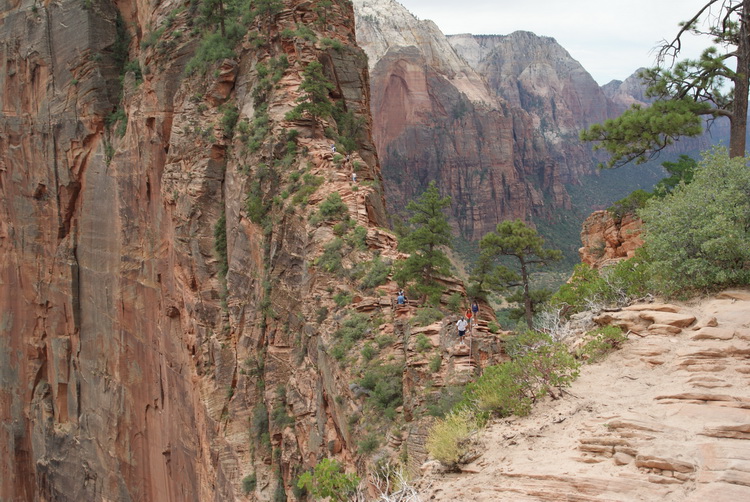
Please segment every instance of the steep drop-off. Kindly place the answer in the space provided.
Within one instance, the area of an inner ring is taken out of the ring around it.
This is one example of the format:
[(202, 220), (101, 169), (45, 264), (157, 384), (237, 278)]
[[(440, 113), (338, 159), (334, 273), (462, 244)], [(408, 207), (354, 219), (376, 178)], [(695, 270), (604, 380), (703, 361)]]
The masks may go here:
[[(0, 500), (229, 500), (291, 496), (296, 477), (325, 456), (333, 456), (350, 470), (367, 471), (367, 461), (357, 444), (367, 434), (394, 454), (409, 437), (407, 429), (385, 444), (390, 423), (403, 424), (427, 395), (420, 390), (425, 355), (415, 352), (416, 370), (407, 360), (414, 347), (408, 322), (395, 322), (388, 283), (363, 295), (359, 279), (375, 266), (374, 255), (387, 262), (397, 256), (394, 237), (388, 233), (378, 163), (370, 136), (368, 76), (364, 54), (354, 46), (353, 15), (349, 2), (317, 3), (290, 0), (244, 23), (249, 29), (222, 59), (212, 55), (204, 26), (220, 29), (198, 2), (65, 1), (50, 3), (23, 1), (5, 3), (0, 12), (0, 96), (0, 305)], [(385, 357), (393, 363), (396, 394), (405, 396), (391, 423), (370, 420), (367, 393), (352, 385), (366, 368), (358, 350), (383, 333), (373, 364)], [(441, 379), (465, 379), (475, 366), (460, 367), (444, 349), (453, 343), (438, 323), (433, 346), (445, 360)], [(314, 98), (300, 84), (330, 82), (316, 102), (336, 111), (287, 113)], [(342, 345), (341, 326), (350, 318), (364, 325), (350, 346)], [(475, 357), (489, 361), (498, 350), (490, 337)], [(331, 150), (333, 143), (350, 145), (346, 157)], [(226, 1), (227, 31), (233, 30), (231, 3)]]

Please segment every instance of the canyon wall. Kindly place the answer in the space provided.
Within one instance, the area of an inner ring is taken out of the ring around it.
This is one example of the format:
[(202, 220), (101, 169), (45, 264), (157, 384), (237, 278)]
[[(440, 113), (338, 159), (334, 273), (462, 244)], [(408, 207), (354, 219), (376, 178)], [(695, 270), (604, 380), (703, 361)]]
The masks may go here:
[[(575, 205), (590, 210), (586, 200), (572, 200), (570, 185), (586, 184), (587, 178), (598, 175), (597, 164), (608, 159), (605, 153), (592, 151), (592, 145), (578, 140), (581, 129), (617, 116), (634, 103), (646, 104), (644, 89), (636, 75), (600, 87), (580, 64), (552, 38), (521, 31), (505, 35), (443, 34), (431, 20), (419, 20), (394, 0), (354, 0), (358, 41), (368, 55), (372, 87), (373, 133), (383, 171), (386, 198), (397, 213), (435, 179), (443, 194), (452, 196), (451, 224), (462, 239), (477, 240), (503, 220), (519, 218), (529, 223), (557, 221)], [(726, 136), (724, 124), (717, 122), (710, 133), (695, 139), (681, 140), (668, 153), (694, 153)], [(639, 186), (620, 190), (622, 197)]]
[[(323, 12), (308, 2), (286, 1), (262, 32), (269, 38), (260, 44), (250, 31), (232, 56), (187, 73), (186, 66), (198, 49), (195, 2), (109, 1), (6, 2), (0, 13), (2, 114), (0, 118), (0, 283), (0, 500), (234, 500), (242, 497), (241, 479), (257, 475), (257, 495), (264, 501), (277, 489), (290, 491), (292, 477), (327, 451), (329, 441), (339, 441), (338, 456), (347, 461), (357, 452), (346, 429), (347, 413), (332, 397), (348, 392), (329, 359), (318, 342), (323, 329), (307, 321), (319, 307), (312, 298), (322, 294), (330, 304), (329, 278), (311, 266), (326, 239), (306, 226), (306, 218), (328, 192), (347, 186), (347, 210), (365, 228), (385, 226), (383, 198), (375, 182), (352, 195), (347, 183), (335, 183), (329, 143), (318, 120), (284, 121), (284, 114), (297, 103), (303, 70), (311, 61), (320, 61), (333, 86), (329, 96), (362, 122), (356, 158), (362, 179), (378, 180), (380, 170), (369, 136), (369, 99), (363, 54), (355, 48), (351, 7), (345, 2), (327, 6), (325, 22), (316, 22)], [(277, 172), (277, 185), (262, 184), (263, 201), (279, 195), (293, 172), (332, 177), (327, 189), (296, 206), (284, 200), (268, 211), (265, 227), (248, 217), (246, 200), (262, 166)], [(259, 64), (286, 57), (289, 65), (265, 98), (267, 129), (261, 150), (250, 152), (240, 126), (258, 118)], [(256, 408), (268, 417), (275, 406), (294, 417), (290, 425), (268, 425), (269, 448), (254, 446), (248, 424)], [(343, 48), (323, 48), (320, 42), (279, 34), (298, 23), (310, 25)], [(289, 157), (282, 173), (279, 158), (290, 130), (295, 130), (298, 155)], [(229, 131), (228, 109), (239, 113), (237, 135)], [(215, 242), (226, 238), (226, 274)], [(268, 357), (261, 371), (247, 362), (261, 359)], [(386, 234), (384, 256), (394, 246)], [(369, 232), (376, 248), (380, 233)]]

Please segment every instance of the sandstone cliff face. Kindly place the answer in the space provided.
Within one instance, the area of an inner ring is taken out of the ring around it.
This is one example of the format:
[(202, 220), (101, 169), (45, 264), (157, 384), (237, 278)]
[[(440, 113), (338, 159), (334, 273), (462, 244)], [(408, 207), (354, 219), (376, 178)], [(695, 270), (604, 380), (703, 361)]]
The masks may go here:
[(579, 250), (581, 262), (597, 269), (617, 261), (633, 257), (636, 249), (643, 245), (643, 241), (640, 236), (642, 229), (642, 222), (635, 214), (627, 214), (620, 218), (616, 218), (608, 211), (603, 210), (592, 213), (582, 225), (581, 236), (582, 246)]
[[(408, 320), (417, 308), (395, 309), (389, 299), (397, 285), (387, 282), (364, 291), (361, 280), (376, 264), (400, 258), (394, 236), (388, 232), (379, 166), (371, 136), (370, 99), (364, 53), (354, 46), (353, 13), (349, 2), (321, 3), (287, 0), (271, 18), (256, 19), (228, 59), (204, 62), (191, 74), (185, 68), (199, 50), (198, 3), (133, 1), (78, 3), (65, 0), (55, 3), (11, 2), (1, 10), (0, 117), (0, 427), (0, 500), (270, 500), (292, 495), (296, 477), (328, 455), (340, 460), (347, 469), (367, 473), (370, 454), (397, 457), (409, 444), (411, 468), (419, 463), (426, 403), (445, 385), (468, 380), (477, 367), (497, 361), (502, 350), (484, 322), (473, 341), (473, 356), (453, 351), (452, 323), (440, 321), (430, 329), (431, 347), (416, 347)], [(392, 391), (403, 398), (385, 420), (357, 384), (367, 370), (393, 369)], [(302, 86), (314, 61), (330, 87), (321, 99), (339, 114), (286, 113), (309, 99)], [(360, 323), (356, 335), (341, 335), (348, 322)], [(461, 284), (446, 283), (446, 294), (462, 294)], [(424, 370), (428, 354), (441, 370)], [(366, 451), (358, 444), (373, 437)], [(325, 204), (336, 212), (322, 215)]]
[[(241, 120), (257, 117), (251, 93), (258, 85), (257, 64), (284, 53), (291, 63), (270, 99), (270, 138), (279, 137), (283, 115), (296, 101), (302, 68), (311, 60), (320, 60), (336, 87), (331, 94), (365, 122), (356, 158), (363, 178), (377, 179), (379, 170), (369, 136), (367, 71), (356, 48), (333, 52), (311, 42), (279, 39), (279, 30), (318, 18), (308, 2), (286, 2), (271, 30), (272, 40), (259, 50), (240, 49), (236, 58), (208, 68), (207, 76), (184, 77), (185, 66), (195, 52), (196, 40), (187, 36), (194, 12), (180, 2), (76, 2), (36, 3), (23, 1), (4, 4), (0, 18), (2, 37), (0, 143), (0, 296), (3, 309), (0, 325), (0, 500), (234, 500), (239, 496), (242, 477), (257, 469), (259, 493), (273, 493), (277, 477), (288, 490), (293, 468), (325, 452), (325, 440), (343, 437), (326, 402), (337, 394), (334, 379), (316, 371), (317, 331), (303, 317), (314, 306), (298, 303), (325, 286), (310, 265), (320, 247), (301, 218), (309, 208), (283, 213), (266, 232), (248, 218), (245, 209), (248, 188), (261, 162), (274, 163), (273, 152), (252, 157), (221, 125), (224, 112), (216, 106), (225, 102), (239, 109)], [(286, 444), (289, 431), (271, 427), (272, 442), (285, 459), (265, 468), (263, 455), (252, 456), (247, 424), (254, 405), (283, 399), (294, 404), (301, 438), (312, 438), (305, 444)], [(385, 225), (382, 195), (369, 186), (348, 202), (352, 216), (365, 226)], [(300, 130), (299, 148), (307, 148), (312, 174), (329, 166), (320, 152), (330, 143), (317, 128), (285, 123)], [(350, 7), (345, 4), (329, 6), (327, 36), (349, 45), (353, 39)], [(221, 214), (225, 214), (229, 270), (224, 287), (213, 232)], [(263, 375), (244, 375), (243, 362), (263, 348), (270, 356)], [(122, 70), (116, 48), (124, 39), (127, 58), (143, 68), (143, 83)], [(290, 351), (295, 338), (305, 340), (308, 357), (299, 365)], [(106, 121), (117, 109), (122, 110), (122, 137)], [(277, 398), (277, 386), (283, 383), (287, 393)], [(118, 76), (125, 74), (122, 101)], [(273, 303), (273, 317), (260, 304)], [(304, 168), (308, 159), (295, 159)]]
[(497, 96), (487, 85), (482, 75), (467, 63), (430, 21), (419, 21), (398, 4), (390, 0), (373, 2), (355, 1), (359, 41), (369, 56), (372, 87), (373, 135), (382, 162), (386, 199), (398, 209), (402, 209), (408, 200), (420, 194), (430, 180), (436, 180), (444, 193), (452, 197), (452, 222), (460, 235), (469, 239), (478, 239), (502, 220), (517, 218), (528, 220), (557, 208), (569, 207), (569, 199), (562, 183), (570, 178), (564, 166), (557, 164), (532, 115)]

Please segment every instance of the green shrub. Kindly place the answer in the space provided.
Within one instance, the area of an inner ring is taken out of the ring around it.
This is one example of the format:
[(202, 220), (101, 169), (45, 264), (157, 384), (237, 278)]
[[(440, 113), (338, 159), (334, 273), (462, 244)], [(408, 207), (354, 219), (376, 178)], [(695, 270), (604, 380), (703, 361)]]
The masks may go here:
[(403, 404), (403, 384), (402, 380), (403, 372), (403, 365), (397, 364), (387, 364), (377, 363), (366, 370), (363, 376), (358, 383), (363, 387), (371, 392), (367, 402), (378, 410), (383, 411), (389, 408), (395, 408)]
[(347, 215), (348, 215), (348, 208), (341, 198), (340, 194), (337, 192), (333, 192), (322, 202), (320, 204), (318, 209), (319, 221), (324, 221), (326, 222), (340, 219)]
[(442, 364), (442, 356), (439, 354), (435, 354), (431, 359), (429, 363), (429, 368), (432, 373), (434, 373), (438, 372)]
[(462, 308), (463, 296), (459, 293), (455, 293), (451, 294), (448, 300), (447, 305), (449, 312), (456, 313), (461, 313)]
[(187, 65), (185, 69), (186, 74), (190, 75), (197, 71), (204, 76), (209, 65), (214, 62), (227, 58), (234, 58), (235, 54), (233, 50), (233, 45), (230, 40), (225, 37), (219, 32), (206, 35), (200, 42), (194, 56)]
[(627, 339), (627, 335), (622, 332), (622, 329), (616, 326), (603, 326), (586, 334), (590, 339), (579, 351), (579, 357), (586, 360), (590, 363), (599, 361), (611, 352), (620, 348)]
[(412, 325), (418, 327), (427, 326), (444, 318), (444, 314), (439, 310), (435, 308), (429, 307), (425, 307), (417, 310), (416, 314), (410, 321)]
[(490, 321), (488, 324), (488, 328), (491, 333), (495, 334), (499, 332), (501, 328), (499, 324), (494, 321)]
[(371, 453), (377, 449), (379, 445), (379, 440), (376, 434), (370, 434), (358, 442), (358, 453), (361, 455), (365, 455)]
[(248, 495), (254, 491), (257, 485), (257, 477), (256, 473), (253, 473), (243, 478), (242, 482), (243, 494)]
[(428, 337), (421, 332), (416, 338), (415, 348), (419, 353), (424, 352), (433, 348), (432, 344)]
[(386, 282), (391, 272), (391, 267), (389, 263), (381, 259), (381, 256), (376, 256), (370, 263), (369, 269), (360, 282), (361, 288), (370, 289), (376, 287)]
[(690, 184), (679, 185), (662, 199), (651, 199), (639, 214), (644, 222), (644, 255), (648, 262), (648, 270), (655, 289), (666, 295), (684, 295), (700, 291), (707, 291), (750, 283), (750, 172), (745, 158), (729, 158), (724, 148), (715, 148), (705, 154)]
[(362, 358), (367, 362), (371, 361), (377, 354), (377, 350), (372, 344), (368, 343), (363, 348), (361, 352)]
[(520, 335), (506, 346), (506, 350), (512, 358), (510, 362), (488, 367), (478, 379), (466, 386), (464, 402), (480, 411), (505, 416), (513, 414), (523, 416), (530, 412), (532, 404), (540, 397), (549, 394), (555, 397), (555, 390), (561, 391), (564, 387), (568, 387), (578, 375), (578, 364), (568, 351), (564, 344), (552, 342), (547, 335), (529, 331)]
[(431, 457), (450, 467), (457, 465), (463, 455), (468, 452), (468, 440), (470, 436), (479, 426), (477, 419), (469, 410), (452, 411), (444, 419), (438, 419), (429, 432), (426, 444), (426, 448)]
[(355, 474), (345, 474), (339, 463), (336, 460), (322, 459), (315, 467), (312, 472), (307, 472), (300, 476), (298, 483), (298, 487), (305, 488), (315, 501), (329, 497), (332, 502), (346, 502), (356, 489), (360, 480)]
[(236, 106), (228, 104), (224, 104), (219, 108), (223, 113), (221, 120), (221, 124), (224, 136), (231, 139), (234, 135), (234, 130), (239, 116), (239, 112)]
[(627, 214), (634, 214), (638, 210), (645, 207), (647, 201), (654, 195), (641, 189), (634, 191), (626, 197), (617, 201), (607, 209), (615, 219), (620, 219)]
[(347, 292), (340, 292), (333, 296), (334, 301), (338, 307), (342, 307), (348, 305), (352, 302), (353, 297), (351, 293)]
[(342, 263), (342, 254), (343, 242), (339, 237), (324, 245), (324, 252), (315, 262), (316, 265), (326, 272), (339, 275), (343, 274), (344, 270)]
[(364, 226), (357, 225), (352, 232), (345, 237), (346, 242), (351, 246), (357, 249), (362, 250), (367, 250), (366, 238), (367, 234), (367, 230)]

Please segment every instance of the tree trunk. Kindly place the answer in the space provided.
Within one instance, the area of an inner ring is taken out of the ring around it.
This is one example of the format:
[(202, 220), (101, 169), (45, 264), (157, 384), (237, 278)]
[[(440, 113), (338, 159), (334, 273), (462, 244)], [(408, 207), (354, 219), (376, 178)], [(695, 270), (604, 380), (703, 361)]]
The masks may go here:
[(522, 280), (524, 292), (524, 299), (525, 319), (529, 329), (533, 329), (533, 320), (532, 303), (530, 294), (529, 289), (529, 279), (526, 265), (525, 261), (521, 258), (520, 260), (521, 264), (521, 268)]
[(736, 77), (734, 83), (734, 100), (732, 114), (730, 121), (730, 146), (729, 151), (730, 157), (744, 157), (746, 145), (748, 98), (750, 75), (750, 43), (748, 25), (750, 13), (750, 0), (743, 0), (742, 4), (739, 40), (737, 50), (737, 62)]

